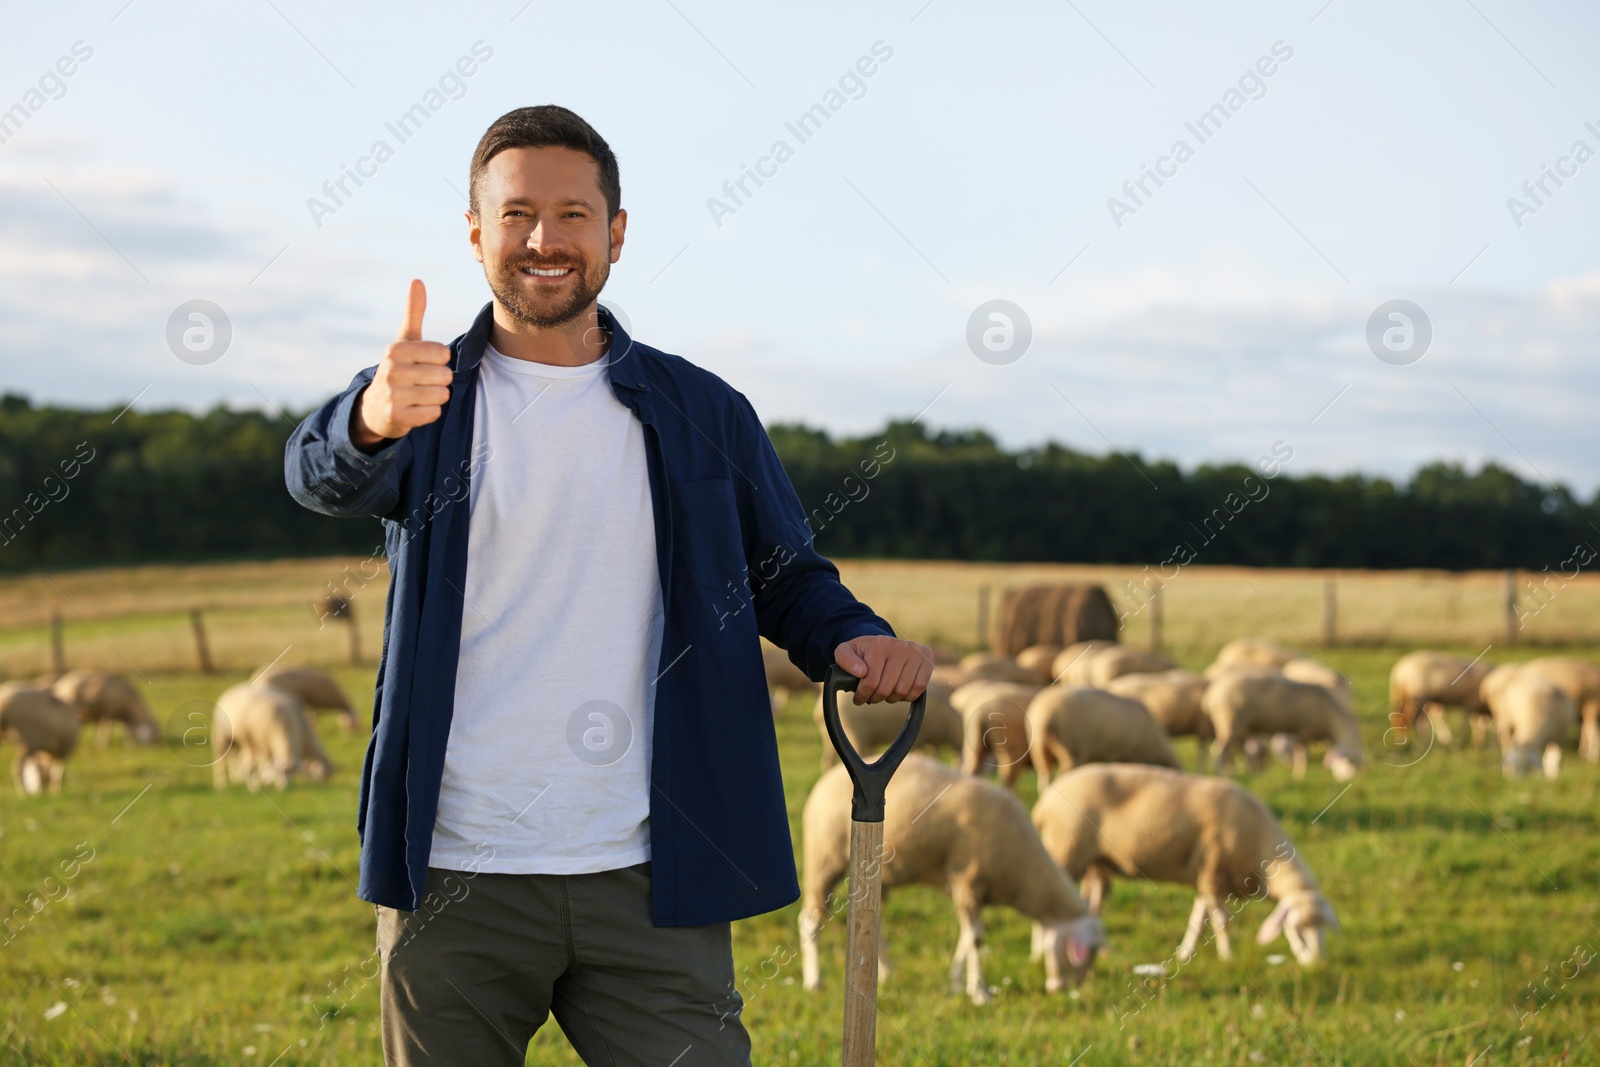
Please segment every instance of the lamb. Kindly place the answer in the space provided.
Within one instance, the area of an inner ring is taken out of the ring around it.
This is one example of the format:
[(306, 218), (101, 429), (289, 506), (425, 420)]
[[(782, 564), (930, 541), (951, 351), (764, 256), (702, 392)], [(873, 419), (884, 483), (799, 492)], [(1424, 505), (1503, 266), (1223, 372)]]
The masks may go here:
[(963, 658), (957, 666), (963, 678), (970, 681), (985, 680), (1002, 681), (1030, 685), (1043, 684), (1036, 679), (1034, 671), (1007, 657), (981, 652), (974, 652)]
[(53, 792), (60, 792), (63, 786), (65, 760), (75, 749), (82, 724), (78, 711), (46, 689), (36, 688), (22, 681), (0, 685), (0, 731), (11, 736), (18, 744), (19, 754), (13, 768), (13, 780), (19, 792), (37, 795), (47, 787)]
[(1079, 768), (1057, 778), (1033, 808), (1033, 821), (1051, 858), (1080, 883), (1092, 914), (1099, 915), (1113, 874), (1196, 886), (1197, 896), (1176, 958), (1183, 963), (1193, 958), (1205, 923), (1209, 917), (1221, 960), (1232, 958), (1225, 901), (1266, 896), (1278, 902), (1258, 932), (1257, 943), (1267, 945), (1283, 932), (1300, 964), (1311, 965), (1322, 957), (1326, 932), (1339, 930), (1337, 916), (1282, 827), (1262, 802), (1232, 780), (1134, 764), (1100, 764)]
[[(841, 723), (850, 742), (864, 757), (885, 749), (897, 737), (907, 721), (911, 704), (903, 702), (856, 705), (848, 692), (839, 692), (837, 701)], [(915, 747), (936, 750), (948, 745), (960, 753), (963, 744), (964, 726), (961, 716), (952, 707), (950, 701), (953, 687), (934, 678), (928, 684), (925, 711)], [(823, 700), (820, 692), (814, 704), (814, 718), (822, 738), (822, 764), (825, 769), (837, 762), (837, 755), (828, 736), (823, 717)]]
[[(1089, 911), (1072, 881), (1047, 855), (1020, 801), (997, 785), (962, 775), (931, 758), (915, 753), (908, 756), (887, 787), (882, 872), (885, 901), (891, 888), (920, 884), (936, 886), (952, 898), (961, 930), (950, 971), (952, 993), (965, 992), (976, 1005), (990, 1000), (981, 974), (979, 953), (985, 933), (980, 910), (986, 905), (1006, 905), (1033, 919), (1045, 963), (1047, 991), (1053, 993), (1082, 980), (1105, 941), (1104, 926)], [(804, 880), (799, 922), (804, 989), (815, 991), (820, 985), (818, 942), (829, 894), (848, 871), (852, 785), (842, 765), (825, 773), (810, 793), (803, 812)], [(890, 971), (888, 956), (880, 950), (880, 983)]]
[(761, 646), (763, 663), (774, 716), (779, 714), (794, 694), (820, 690), (820, 686), (812, 681), (794, 664), (785, 651), (762, 639)]
[(1026, 713), (1033, 763), (1041, 790), (1050, 782), (1052, 763), (1065, 770), (1091, 762), (1138, 762), (1176, 768), (1179, 764), (1168, 735), (1142, 703), (1093, 688), (1052, 686), (1040, 692), (1030, 703)]
[(1040, 685), (1049, 684), (1053, 679), (1053, 664), (1056, 658), (1063, 650), (1061, 646), (1052, 644), (1038, 644), (1029, 647), (1018, 653), (1015, 660), (1018, 666), (1029, 672), (1032, 676), (1029, 680)]
[(1168, 657), (1153, 651), (1121, 645), (1115, 645), (1090, 653), (1082, 670), (1082, 683), (1097, 689), (1103, 689), (1111, 680), (1124, 675), (1139, 673), (1158, 673), (1178, 668), (1178, 664)]
[(334, 768), (314, 734), (306, 710), (298, 698), (273, 686), (238, 684), (223, 693), (216, 702), (212, 731), (214, 787), (224, 789), (228, 780), (243, 781), (252, 793), (265, 781), (285, 790), (293, 773), (304, 773), (315, 782), (325, 780)]
[(1294, 652), (1269, 640), (1258, 637), (1245, 637), (1232, 640), (1220, 649), (1215, 660), (1203, 673), (1210, 679), (1232, 667), (1247, 666), (1260, 666), (1278, 668), (1296, 656)]
[(1284, 733), (1292, 739), (1295, 777), (1303, 777), (1306, 765), (1306, 744), (1315, 741), (1328, 741), (1332, 745), (1325, 760), (1339, 781), (1351, 780), (1366, 757), (1361, 743), (1359, 722), (1344, 701), (1324, 686), (1292, 680), (1279, 674), (1248, 671), (1223, 672), (1212, 681), (1201, 701), (1215, 731), (1211, 754), (1219, 772), (1224, 772), (1249, 737)]
[(1039, 686), (1000, 681), (980, 680), (959, 687), (951, 694), (950, 703), (963, 720), (962, 773), (979, 775), (986, 764), (993, 762), (1005, 787), (1014, 788), (1028, 758), (1029, 740), (1027, 720), (1027, 704), (1041, 690)]
[(1197, 739), (1200, 764), (1204, 764), (1206, 748), (1215, 735), (1210, 720), (1201, 707), (1201, 698), (1210, 683), (1203, 676), (1180, 669), (1157, 673), (1127, 674), (1112, 680), (1104, 688), (1113, 695), (1138, 700), (1167, 732), (1170, 737), (1193, 736)]
[(1117, 642), (1104, 640), (1089, 640), (1069, 645), (1057, 656), (1052, 665), (1053, 679), (1056, 684), (1075, 685), (1087, 684), (1087, 669), (1095, 654), (1104, 649), (1116, 647)]
[(153, 744), (160, 740), (161, 731), (142, 696), (129, 680), (122, 676), (81, 669), (65, 672), (47, 686), (57, 699), (75, 708), (84, 722), (97, 724), (96, 747), (103, 749), (107, 747), (113, 722), (122, 722), (132, 740), (139, 744)]
[(1581, 755), (1590, 762), (1600, 761), (1600, 666), (1574, 658), (1553, 656), (1533, 659), (1521, 665), (1521, 671), (1535, 673), (1547, 678), (1571, 698), (1579, 711), (1581, 722), (1579, 749)]
[(1502, 753), (1502, 769), (1506, 777), (1519, 777), (1542, 761), (1544, 774), (1552, 780), (1559, 775), (1562, 743), (1578, 721), (1577, 706), (1571, 697), (1546, 676), (1518, 665), (1500, 665), (1486, 674), (1480, 694), (1490, 709)]
[(1481, 696), (1482, 681), (1491, 669), (1489, 664), (1441, 652), (1420, 650), (1401, 657), (1392, 667), (1389, 682), (1390, 720), (1394, 728), (1405, 733), (1413, 729), (1420, 715), (1425, 714), (1437, 739), (1447, 744), (1451, 742), (1452, 735), (1444, 718), (1443, 707), (1458, 707), (1464, 709), (1476, 746), (1481, 746), (1490, 721), (1489, 711)]
[(282, 666), (268, 666), (250, 678), (250, 684), (270, 685), (299, 699), (307, 709), (326, 709), (340, 711), (340, 725), (347, 731), (355, 730), (360, 725), (350, 699), (334, 678), (326, 672), (310, 668)]

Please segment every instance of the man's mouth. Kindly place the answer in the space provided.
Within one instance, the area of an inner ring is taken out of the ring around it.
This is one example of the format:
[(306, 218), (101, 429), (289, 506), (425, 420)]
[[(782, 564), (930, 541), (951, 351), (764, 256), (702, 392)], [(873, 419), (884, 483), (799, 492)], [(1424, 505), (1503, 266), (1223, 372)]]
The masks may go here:
[(550, 278), (557, 278), (564, 277), (574, 272), (572, 267), (565, 267), (543, 268), (537, 267), (525, 266), (518, 269), (523, 274), (531, 277)]

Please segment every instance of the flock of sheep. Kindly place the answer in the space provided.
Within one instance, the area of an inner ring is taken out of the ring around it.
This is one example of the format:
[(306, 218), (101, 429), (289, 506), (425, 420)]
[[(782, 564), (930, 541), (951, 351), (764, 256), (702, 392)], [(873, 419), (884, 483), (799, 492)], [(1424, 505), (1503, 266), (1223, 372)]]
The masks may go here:
[[(1113, 876), (1184, 884), (1197, 893), (1175, 960), (1192, 959), (1208, 924), (1220, 958), (1232, 957), (1227, 920), (1242, 900), (1270, 899), (1275, 905), (1257, 934), (1263, 946), (1283, 936), (1302, 965), (1317, 962), (1339, 921), (1310, 869), (1270, 810), (1237, 781), (1203, 772), (1224, 772), (1239, 755), (1258, 768), (1274, 754), (1291, 761), (1296, 777), (1306, 774), (1309, 746), (1324, 746), (1323, 762), (1339, 782), (1352, 779), (1367, 760), (1349, 682), (1341, 673), (1260, 638), (1242, 638), (1228, 643), (1202, 674), (1191, 673), (1158, 653), (1104, 641), (1028, 648), (1012, 658), (979, 652), (934, 671), (917, 747), (957, 754), (959, 770), (925, 754), (911, 754), (889, 786), (881, 863), (884, 891), (911, 884), (933, 885), (953, 898), (960, 933), (950, 973), (952, 988), (983, 1004), (989, 997), (979, 969), (983, 905), (1007, 905), (1034, 921), (1033, 957), (1043, 957), (1048, 992), (1082, 980), (1106, 938), (1100, 915)], [(1561, 656), (1498, 667), (1438, 652), (1414, 652), (1396, 662), (1390, 680), (1391, 728), (1403, 734), (1427, 724), (1444, 744), (1450, 740), (1446, 708), (1465, 711), (1480, 745), (1492, 722), (1503, 750), (1505, 774), (1519, 775), (1542, 762), (1548, 776), (1558, 774), (1562, 744), (1582, 717), (1581, 753), (1600, 761), (1600, 667)], [(818, 940), (830, 894), (848, 872), (850, 783), (825, 734), (820, 693), (813, 712), (822, 734), (825, 771), (805, 804), (800, 931), (805, 988), (819, 988)], [(843, 693), (838, 705), (845, 732), (863, 755), (887, 748), (906, 720), (906, 704), (857, 705)], [(776, 710), (807, 680), (770, 646), (766, 662)], [(1012, 791), (1026, 766), (1036, 771), (1040, 797), (1030, 816)], [(1170, 740), (1177, 735), (1197, 738), (1198, 773), (1184, 772)]]
[[(268, 666), (245, 683), (233, 686), (217, 698), (208, 733), (215, 785), (222, 789), (230, 779), (254, 791), (264, 782), (286, 789), (291, 775), (302, 774), (315, 781), (325, 780), (334, 768), (316, 734), (311, 709), (336, 709), (345, 728), (354, 730), (358, 721), (349, 698), (331, 676), (318, 669)], [(139, 690), (124, 676), (89, 670), (74, 670), (29, 681), (0, 684), (0, 732), (12, 738), (18, 749), (12, 775), (18, 791), (30, 794), (62, 790), (66, 763), (86, 725), (97, 724), (98, 747), (105, 748), (114, 724), (121, 724), (135, 744), (156, 744), (163, 734)]]

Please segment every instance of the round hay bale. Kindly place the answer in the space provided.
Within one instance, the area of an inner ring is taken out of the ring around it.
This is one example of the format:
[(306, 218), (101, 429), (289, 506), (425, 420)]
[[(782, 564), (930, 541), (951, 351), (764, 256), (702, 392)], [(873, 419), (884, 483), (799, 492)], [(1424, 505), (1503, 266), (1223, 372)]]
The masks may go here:
[(1057, 643), (1065, 646), (1084, 641), (1097, 640), (1117, 641), (1120, 625), (1116, 611), (1102, 586), (1085, 584), (1073, 587), (1074, 592), (1066, 604), (1062, 619), (1062, 634)]
[(1039, 626), (1041, 602), (1051, 588), (1043, 585), (1029, 585), (1005, 589), (995, 619), (995, 631), (991, 645), (996, 654), (1011, 657), (1033, 644), (1041, 643), (1036, 636)]

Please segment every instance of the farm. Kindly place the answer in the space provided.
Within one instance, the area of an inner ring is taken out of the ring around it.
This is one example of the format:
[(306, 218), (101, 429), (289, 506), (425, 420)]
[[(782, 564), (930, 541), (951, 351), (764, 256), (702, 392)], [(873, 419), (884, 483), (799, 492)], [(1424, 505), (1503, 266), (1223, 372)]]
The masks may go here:
[[(1592, 980), (1600, 936), (1600, 844), (1595, 835), (1600, 766), (1579, 757), (1575, 724), (1557, 777), (1506, 777), (1494, 739), (1479, 749), (1450, 710), (1451, 743), (1437, 730), (1396, 731), (1390, 722), (1389, 671), (1404, 654), (1426, 647), (1489, 665), (1557, 655), (1600, 659), (1600, 580), (1521, 575), (1511, 629), (1501, 573), (1275, 571), (1191, 566), (1165, 585), (1158, 608), (1140, 595), (1141, 568), (841, 561), (844, 581), (907, 636), (962, 654), (981, 648), (979, 595), (1034, 582), (1100, 582), (1113, 596), (1127, 646), (1148, 647), (1158, 627), (1162, 650), (1181, 667), (1200, 673), (1230, 639), (1259, 635), (1347, 677), (1365, 761), (1346, 781), (1313, 759), (1300, 777), (1287, 759), (1235, 760), (1230, 775), (1271, 810), (1338, 917), (1316, 963), (1301, 964), (1294, 942), (1255, 943), (1272, 903), (1234, 901), (1233, 959), (1222, 960), (1208, 932), (1188, 960), (1178, 954), (1195, 886), (1119, 876), (1102, 905), (1105, 941), (1082, 984), (1048, 993), (1045, 963), (1030, 958), (1031, 920), (1006, 906), (985, 909), (980, 996), (951, 991), (950, 964), (960, 930), (950, 898), (932, 888), (895, 888), (884, 918), (893, 970), (879, 991), (879, 1061), (912, 1064), (1496, 1064), (1600, 1061), (1600, 1001)], [(0, 581), (0, 677), (27, 680), (47, 672), (58, 639), (66, 665), (126, 674), (142, 692), (162, 733), (160, 744), (136, 746), (118, 730), (103, 749), (88, 728), (67, 763), (63, 791), (35, 796), (0, 789), (0, 989), (0, 1047), (18, 1064), (372, 1063), (379, 1043), (372, 907), (355, 897), (355, 813), (387, 574), (370, 560), (341, 559), (67, 572)], [(265, 663), (325, 668), (353, 698), (362, 726), (349, 732), (325, 714), (316, 723), (334, 771), (325, 782), (297, 778), (288, 790), (214, 789), (209, 729), (215, 698)], [(804, 988), (799, 904), (734, 925), (737, 982), (758, 1062), (817, 1064), (836, 1060), (843, 960), (842, 911), (826, 910), (818, 934), (820, 991)], [(776, 721), (798, 864), (805, 804), (823, 769), (812, 691), (789, 693)], [(351, 627), (318, 617), (310, 606), (331, 584), (355, 602)], [(537, 1035), (528, 1063), (577, 1063), (554, 1024)], [(1030, 811), (1041, 794), (1032, 762), (1015, 778), (1018, 797)], [(1200, 755), (1195, 737), (1173, 736), (1177, 761), (1187, 771)], [(199, 669), (194, 612), (202, 612), (209, 672)]]

